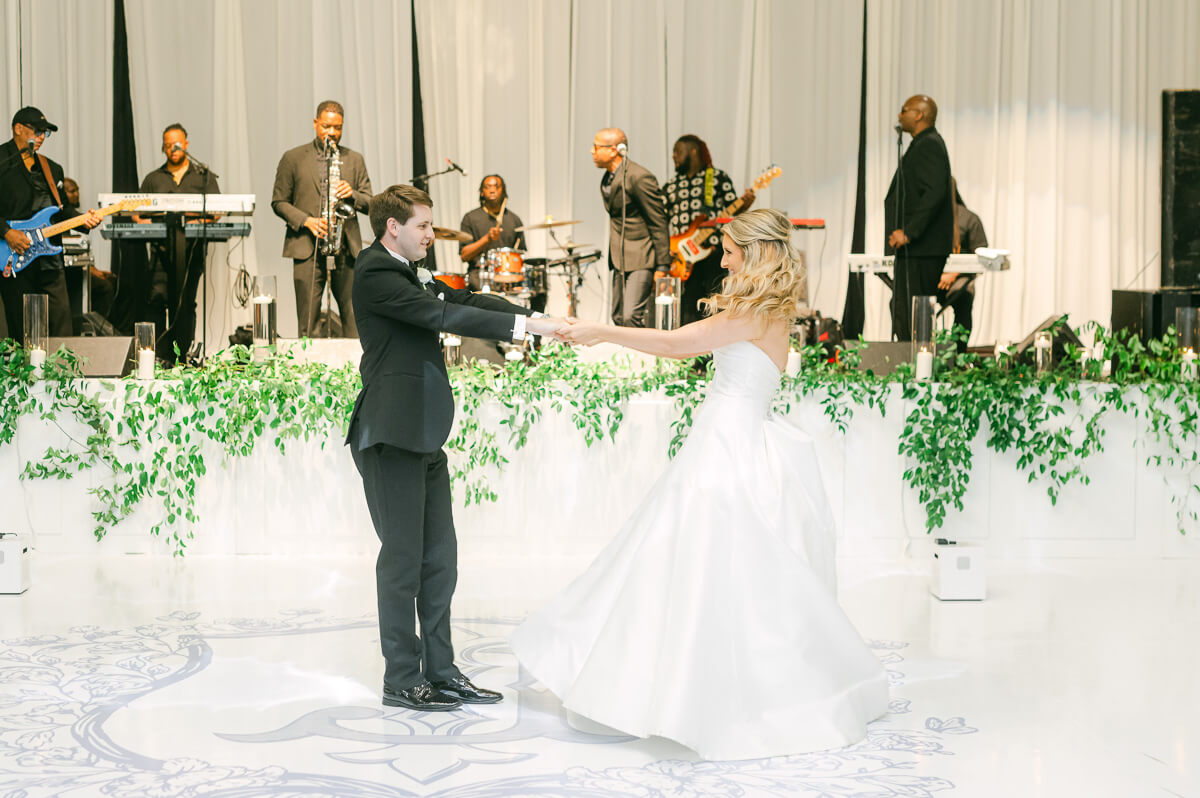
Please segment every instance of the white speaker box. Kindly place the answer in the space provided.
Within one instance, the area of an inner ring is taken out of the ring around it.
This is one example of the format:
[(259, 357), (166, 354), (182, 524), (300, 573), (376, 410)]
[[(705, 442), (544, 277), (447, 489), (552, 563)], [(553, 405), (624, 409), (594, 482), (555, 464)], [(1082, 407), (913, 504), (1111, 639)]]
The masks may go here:
[(931, 593), (940, 600), (983, 600), (986, 595), (985, 556), (984, 547), (975, 545), (963, 545), (939, 540), (934, 549), (931, 579)]
[(25, 592), (30, 587), (29, 548), (23, 539), (14, 533), (0, 533), (0, 594), (19, 594)]

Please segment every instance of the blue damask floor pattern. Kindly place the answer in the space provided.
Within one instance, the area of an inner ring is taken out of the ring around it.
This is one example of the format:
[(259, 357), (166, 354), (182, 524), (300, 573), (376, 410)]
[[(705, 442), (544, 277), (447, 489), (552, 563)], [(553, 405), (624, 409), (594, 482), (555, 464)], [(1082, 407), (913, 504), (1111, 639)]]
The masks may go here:
[[(465, 673), (492, 685), (498, 672), (514, 673), (502, 713), (489, 706), (436, 716), (386, 708), (369, 699), (322, 706), (251, 729), (185, 729), (188, 724), (154, 723), (156, 709), (141, 706), (201, 676), (239, 647), (282, 648), (297, 640), (371, 638), (374, 616), (335, 617), (318, 610), (298, 609), (272, 617), (205, 618), (200, 612), (175, 611), (132, 628), (74, 627), (63, 633), (0, 640), (0, 793), (7, 798), (78, 796), (248, 798), (252, 796), (347, 796), (477, 798), (508, 796), (855, 796), (921, 798), (952, 790), (955, 784), (942, 777), (914, 772), (919, 761), (954, 756), (956, 741), (978, 732), (964, 718), (926, 716), (905, 697), (904, 642), (872, 641), (872, 647), (887, 666), (894, 692), (890, 715), (872, 725), (868, 738), (854, 747), (826, 753), (739, 762), (698, 762), (687, 750), (664, 741), (645, 741), (575, 728), (552, 697), (516, 671), (504, 637), (514, 621), (477, 619), (456, 621), (455, 629)], [(128, 741), (192, 736), (210, 734), (243, 756), (161, 758), (154, 744), (136, 747)], [(315, 753), (308, 768), (265, 763), (261, 749), (305, 742)], [(584, 765), (562, 767), (564, 749), (590, 749)], [(130, 723), (155, 726), (132, 733)], [(622, 748), (634, 747), (640, 755), (630, 756)], [(662, 749), (675, 756), (655, 758)]]
[(278, 798), (290, 796), (488, 798), (533, 796), (671, 798), (794, 796), (816, 798), (1200, 798), (1200, 683), (1194, 668), (1200, 647), (1200, 560), (1065, 560), (995, 564), (986, 602), (940, 602), (930, 596), (923, 564), (911, 559), (841, 562), (839, 601), (885, 665), (892, 683), (892, 706), (860, 744), (838, 751), (754, 761), (706, 762), (670, 740), (628, 738), (564, 712), (558, 700), (520, 670), (506, 642), (516, 622), (558, 589), (575, 566), (522, 555), (503, 562), (476, 552), (460, 571), (453, 629), (460, 665), (475, 682), (504, 692), (504, 702), (433, 716), (380, 706), (381, 661), (374, 612), (373, 559), (366, 557), (190, 557), (42, 555), (35, 560), (33, 587), (23, 595), (0, 595), (0, 798)]

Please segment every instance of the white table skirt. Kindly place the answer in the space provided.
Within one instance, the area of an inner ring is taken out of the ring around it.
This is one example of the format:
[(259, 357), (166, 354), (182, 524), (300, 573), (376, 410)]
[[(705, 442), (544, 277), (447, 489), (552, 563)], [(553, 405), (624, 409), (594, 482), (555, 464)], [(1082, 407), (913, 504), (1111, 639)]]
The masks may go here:
[[(1108, 414), (1104, 450), (1085, 464), (1091, 485), (1070, 484), (1052, 507), (1043, 482), (1028, 483), (1015, 466), (1017, 454), (987, 451), (982, 431), (975, 445), (975, 462), (962, 514), (950, 510), (945, 527), (931, 536), (924, 531), (924, 512), (901, 478), (905, 465), (896, 448), (906, 410), (904, 401), (894, 395), (883, 418), (876, 409), (856, 408), (846, 435), (835, 430), (813, 396), (794, 407), (787, 418), (814, 438), (839, 531), (839, 552), (849, 556), (895, 556), (909, 549), (930, 547), (933, 536), (983, 542), (993, 556), (1026, 558), (1046, 556), (1179, 557), (1200, 555), (1200, 528), (1187, 536), (1177, 533), (1170, 491), (1160, 470), (1145, 465), (1147, 441), (1142, 423), (1126, 415)], [(504, 450), (511, 461), (502, 472), (488, 475), (499, 501), (455, 509), (460, 549), (472, 557), (588, 558), (613, 536), (624, 519), (648, 493), (665, 468), (675, 406), (669, 399), (645, 397), (630, 401), (616, 441), (587, 446), (568, 416), (546, 409), (521, 451)], [(378, 547), (349, 449), (335, 435), (324, 443), (291, 443), (286, 457), (264, 441), (250, 457), (226, 459), (215, 445), (205, 449), (208, 471), (195, 490), (199, 519), (188, 552), (196, 554), (370, 554)], [(149, 502), (97, 544), (90, 512), (98, 506), (87, 490), (102, 476), (87, 472), (69, 481), (19, 480), (22, 464), (67, 441), (56, 425), (26, 415), (13, 444), (0, 447), (3, 531), (27, 534), (37, 550), (47, 552), (169, 552), (171, 546), (147, 533), (162, 510)], [(498, 429), (499, 405), (484, 407), (482, 423)]]

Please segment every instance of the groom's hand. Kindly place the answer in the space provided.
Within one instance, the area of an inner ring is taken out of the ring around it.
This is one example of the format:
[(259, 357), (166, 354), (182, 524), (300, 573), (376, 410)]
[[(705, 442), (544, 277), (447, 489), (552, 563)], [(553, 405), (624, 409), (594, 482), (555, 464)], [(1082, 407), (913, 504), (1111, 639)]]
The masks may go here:
[(558, 335), (559, 331), (566, 327), (567, 323), (563, 318), (544, 316), (542, 317), (529, 317), (526, 322), (526, 331), (541, 336), (552, 336), (560, 340), (562, 339)]

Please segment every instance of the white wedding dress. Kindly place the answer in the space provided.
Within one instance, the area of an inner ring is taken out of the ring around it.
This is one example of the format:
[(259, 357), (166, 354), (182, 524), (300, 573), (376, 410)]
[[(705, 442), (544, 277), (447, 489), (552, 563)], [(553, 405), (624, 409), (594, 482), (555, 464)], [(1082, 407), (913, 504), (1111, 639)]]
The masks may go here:
[(510, 642), (520, 662), (572, 712), (637, 737), (661, 736), (682, 743), (707, 759), (743, 759), (802, 753), (847, 746), (864, 738), (867, 723), (887, 712), (889, 699), (885, 671), (837, 604), (835, 592), (835, 532), (811, 439), (769, 410), (780, 383), (780, 372), (768, 355), (752, 342), (738, 342), (715, 350), (716, 374), (685, 443), (649, 495), (586, 572), (546, 606), (533, 613), (513, 634)]

